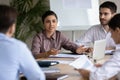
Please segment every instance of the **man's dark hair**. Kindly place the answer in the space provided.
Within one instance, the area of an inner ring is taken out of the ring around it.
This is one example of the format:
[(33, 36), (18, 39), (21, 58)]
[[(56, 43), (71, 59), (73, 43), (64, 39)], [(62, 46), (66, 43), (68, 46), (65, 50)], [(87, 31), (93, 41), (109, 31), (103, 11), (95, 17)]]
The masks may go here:
[(108, 24), (111, 29), (114, 30), (117, 28), (120, 28), (120, 13), (118, 14), (117, 14), (110, 20)]
[(9, 27), (11, 27), (14, 22), (15, 24), (17, 16), (17, 11), (13, 8), (9, 6), (5, 5), (0, 5), (0, 32), (5, 33), (8, 31)]
[(42, 21), (44, 24), (44, 21), (47, 16), (54, 15), (56, 18), (57, 20), (58, 18), (55, 12), (54, 12), (50, 10), (46, 11), (42, 16)]
[(99, 9), (102, 8), (109, 8), (110, 9), (112, 13), (116, 13), (117, 9), (117, 7), (115, 3), (110, 1), (105, 1), (107, 2), (102, 3), (99, 8)]

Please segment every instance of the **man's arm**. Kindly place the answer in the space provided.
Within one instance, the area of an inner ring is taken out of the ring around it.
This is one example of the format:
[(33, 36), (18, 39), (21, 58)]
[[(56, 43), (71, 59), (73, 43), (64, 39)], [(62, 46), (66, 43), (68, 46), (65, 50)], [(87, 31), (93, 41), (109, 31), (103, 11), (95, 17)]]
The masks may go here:
[(43, 72), (40, 67), (39, 67), (37, 63), (33, 57), (32, 54), (26, 46), (22, 46), (22, 47), (21, 51), (22, 49), (20, 56), (20, 60), (19, 58), (20, 62), (20, 69), (23, 74), (24, 76), (25, 74), (25, 78), (26, 76), (28, 80), (45, 80), (45, 76)]

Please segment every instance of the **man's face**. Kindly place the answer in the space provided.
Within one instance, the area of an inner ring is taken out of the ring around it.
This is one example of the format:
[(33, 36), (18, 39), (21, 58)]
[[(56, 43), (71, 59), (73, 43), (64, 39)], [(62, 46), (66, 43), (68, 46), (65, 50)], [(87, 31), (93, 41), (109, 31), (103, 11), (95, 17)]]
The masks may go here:
[(113, 14), (109, 8), (100, 8), (99, 19), (100, 19), (100, 23), (104, 26), (104, 25), (108, 25), (108, 23), (112, 17), (113, 17), (114, 13)]

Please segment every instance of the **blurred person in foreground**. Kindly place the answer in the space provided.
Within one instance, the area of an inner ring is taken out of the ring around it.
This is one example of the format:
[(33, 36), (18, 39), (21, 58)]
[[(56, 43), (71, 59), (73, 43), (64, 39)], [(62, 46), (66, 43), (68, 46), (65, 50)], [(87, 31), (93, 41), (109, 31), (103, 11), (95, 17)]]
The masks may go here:
[(26, 80), (45, 80), (45, 76), (41, 69), (36, 62), (30, 51), (24, 43), (14, 38), (12, 38), (13, 35), (15, 31), (16, 26), (17, 12), (15, 9), (9, 6), (5, 5), (0, 5), (0, 80), (19, 80), (21, 73), (28, 79)]

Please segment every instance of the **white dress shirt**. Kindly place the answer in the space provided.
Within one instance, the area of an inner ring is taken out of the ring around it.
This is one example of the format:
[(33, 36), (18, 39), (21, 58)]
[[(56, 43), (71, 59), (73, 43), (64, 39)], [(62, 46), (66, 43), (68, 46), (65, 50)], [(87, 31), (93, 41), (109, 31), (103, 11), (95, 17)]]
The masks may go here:
[[(90, 75), (90, 80), (107, 80), (117, 74), (118, 76), (120, 72), (120, 49), (117, 49), (114, 53), (114, 54), (111, 58), (111, 59), (104, 63), (102, 67), (98, 68), (97, 68), (95, 72), (91, 72)], [(120, 77), (117, 78), (120, 80)]]
[(107, 45), (106, 43), (106, 47), (115, 47), (115, 44), (112, 38), (111, 37), (111, 33), (109, 32), (107, 33), (103, 27), (101, 26), (103, 25), (98, 24), (100, 25), (95, 25), (93, 26), (89, 29), (87, 31), (84, 35), (81, 36), (79, 40), (76, 40), (76, 43), (79, 45), (81, 45), (81, 43), (91, 42), (94, 43), (94, 41), (104, 39), (106, 39)]
[(5, 35), (1, 33), (0, 34), (0, 80), (19, 80), (19, 76), (21, 71), (27, 79), (28, 80), (45, 80), (45, 76), (43, 72), (36, 62), (32, 55), (32, 54), (25, 44), (22, 42), (13, 38), (8, 37)]

